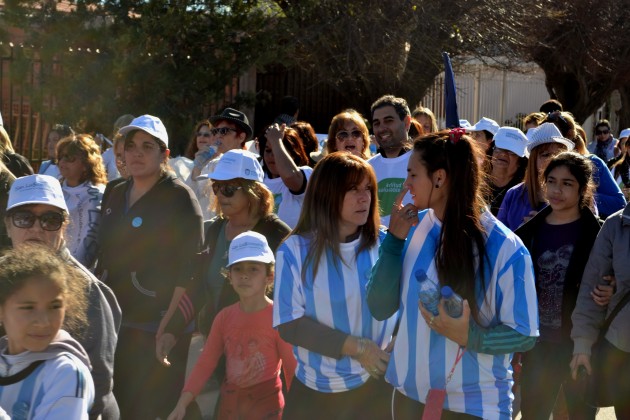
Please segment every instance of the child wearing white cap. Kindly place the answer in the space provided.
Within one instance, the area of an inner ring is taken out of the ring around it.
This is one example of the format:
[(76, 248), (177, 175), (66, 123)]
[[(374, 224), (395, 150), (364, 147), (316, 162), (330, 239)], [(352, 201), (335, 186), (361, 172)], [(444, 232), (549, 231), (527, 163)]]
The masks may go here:
[(179, 401), (168, 419), (179, 420), (185, 417), (187, 407), (199, 393), (214, 370), (222, 355), (226, 356), (227, 371), (226, 380), (222, 383), (218, 418), (250, 418), (281, 419), (284, 403), (281, 381), (279, 375), (282, 366), (288, 389), (297, 364), (292, 352), (292, 346), (283, 341), (272, 325), (272, 314), (273, 302), (266, 296), (274, 280), (274, 256), (264, 236), (256, 232), (248, 231), (235, 237), (230, 245), (228, 258), (227, 275), (231, 285), (239, 296), (239, 302), (220, 311), (213, 322), (208, 339), (202, 353), (185, 385)]

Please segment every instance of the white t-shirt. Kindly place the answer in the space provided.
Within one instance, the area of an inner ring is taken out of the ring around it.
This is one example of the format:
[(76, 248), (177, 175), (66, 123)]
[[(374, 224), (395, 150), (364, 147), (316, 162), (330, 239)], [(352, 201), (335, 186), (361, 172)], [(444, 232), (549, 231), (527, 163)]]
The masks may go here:
[[(378, 187), (378, 195), (380, 211), (381, 224), (385, 226), (389, 226), (389, 220), (395, 199), (402, 189), (402, 186), (407, 176), (407, 164), (412, 151), (410, 151), (402, 155), (394, 158), (385, 158), (380, 153), (369, 159), (368, 162), (373, 168), (377, 177)], [(408, 204), (413, 202), (410, 194), (408, 192), (403, 199), (403, 205)]]
[(87, 181), (75, 187), (69, 187), (64, 180), (62, 184), (62, 188), (69, 213), (70, 222), (66, 231), (66, 244), (72, 256), (90, 270), (95, 262), (98, 250), (98, 233), (100, 225), (101, 215), (101, 203), (103, 195), (105, 189), (105, 185), (94, 185)]
[[(280, 177), (272, 179), (265, 174), (264, 183), (273, 194), (274, 200), (274, 213), (292, 229), (296, 226), (301, 210), (305, 195), (305, 190), (302, 194), (296, 195), (291, 192)], [(314, 170), (307, 166), (298, 167), (304, 173), (307, 182)]]
[(107, 173), (107, 177), (108, 181), (116, 179), (120, 177), (120, 174), (117, 168), (116, 163), (116, 157), (114, 153), (113, 146), (105, 151), (102, 155), (103, 163), (105, 167)]

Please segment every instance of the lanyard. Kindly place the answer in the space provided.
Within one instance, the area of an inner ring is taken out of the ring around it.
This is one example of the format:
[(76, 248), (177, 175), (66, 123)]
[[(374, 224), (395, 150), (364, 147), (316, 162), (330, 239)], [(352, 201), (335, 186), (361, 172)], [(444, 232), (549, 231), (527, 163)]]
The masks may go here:
[(446, 386), (451, 380), (453, 375), (457, 364), (459, 363), (463, 356), (465, 352), (465, 348), (460, 346), (457, 353), (456, 359), (446, 380), (445, 384), (445, 388), (446, 390)]

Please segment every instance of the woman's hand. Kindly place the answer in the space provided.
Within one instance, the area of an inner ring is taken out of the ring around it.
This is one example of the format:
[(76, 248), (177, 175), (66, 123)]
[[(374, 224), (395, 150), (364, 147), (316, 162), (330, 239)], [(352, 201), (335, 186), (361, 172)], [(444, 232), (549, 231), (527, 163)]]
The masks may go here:
[(364, 338), (366, 345), (364, 352), (358, 357), (356, 359), (362, 366), (372, 377), (377, 378), (383, 375), (386, 371), (390, 356), (387, 352), (383, 351), (374, 341)]
[(286, 128), (286, 124), (282, 124), (280, 125), (276, 123), (270, 126), (265, 132), (265, 136), (270, 144), (271, 145), (279, 144), (282, 139), (283, 139)]
[(449, 339), (464, 347), (467, 346), (470, 315), (470, 309), (467, 300), (463, 300), (463, 312), (461, 317), (457, 318), (453, 318), (448, 315), (444, 307), (442, 299), (438, 307), (439, 313), (436, 317), (431, 312), (427, 311), (419, 300), (418, 305), (421, 312), (422, 316), (429, 327), (437, 333), (444, 336)]
[(576, 380), (578, 372), (580, 366), (584, 366), (587, 372), (590, 376), (592, 374), (592, 370), (590, 362), (590, 356), (585, 354), (575, 354), (572, 359), (570, 363), (570, 367), (573, 380)]
[(183, 392), (181, 395), (175, 408), (168, 417), (167, 420), (183, 420), (185, 417), (187, 406), (191, 403), (194, 398), (193, 394), (190, 392)]
[(406, 239), (411, 227), (418, 223), (418, 209), (412, 204), (402, 205), (403, 198), (408, 191), (408, 187), (404, 187), (395, 199), (390, 217), (389, 227), (388, 229), (390, 233), (399, 239)]
[(159, 362), (163, 365), (167, 367), (171, 365), (167, 357), (170, 352), (176, 343), (176, 339), (174, 335), (170, 333), (164, 333), (156, 337), (156, 357)]
[(610, 300), (614, 293), (616, 282), (616, 278), (612, 275), (611, 275), (601, 277), (609, 284), (600, 284), (595, 287), (591, 293), (591, 296), (597, 305), (602, 306), (607, 306)]

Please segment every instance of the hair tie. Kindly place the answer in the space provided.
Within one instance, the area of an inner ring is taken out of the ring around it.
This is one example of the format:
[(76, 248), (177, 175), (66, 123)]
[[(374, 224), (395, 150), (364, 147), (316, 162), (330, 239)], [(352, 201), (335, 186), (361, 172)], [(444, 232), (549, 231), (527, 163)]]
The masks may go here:
[(465, 129), (461, 128), (454, 128), (449, 131), (449, 138), (452, 144), (457, 144), (460, 140), (462, 136), (466, 134), (466, 133)]

